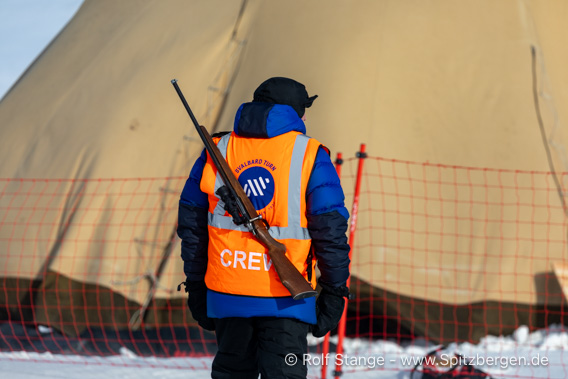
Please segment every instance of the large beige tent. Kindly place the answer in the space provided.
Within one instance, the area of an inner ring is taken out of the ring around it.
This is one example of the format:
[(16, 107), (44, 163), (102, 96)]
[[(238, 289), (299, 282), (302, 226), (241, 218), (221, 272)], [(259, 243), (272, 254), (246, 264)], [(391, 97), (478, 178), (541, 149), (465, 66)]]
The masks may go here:
[[(213, 131), (230, 130), (237, 105), (249, 100), (257, 85), (270, 76), (288, 76), (305, 83), (310, 93), (320, 95), (307, 115), (308, 134), (325, 143), (333, 151), (352, 156), (365, 141), (370, 156), (404, 161), (530, 172), (568, 171), (567, 138), (562, 133), (568, 117), (568, 89), (567, 2), (532, 0), (356, 0), (267, 1), (259, 0), (86, 0), (75, 16), (0, 102), (0, 211), (0, 267), (6, 284), (34, 288), (33, 304), (44, 310), (29, 316), (70, 333), (78, 333), (77, 326), (106, 319), (124, 322), (148, 299), (150, 278), (164, 260), (154, 301), (183, 297), (173, 289), (183, 278), (178, 244), (170, 238), (175, 227), (177, 198), (189, 169), (202, 147), (169, 81), (176, 77), (199, 121)], [(456, 260), (441, 260), (428, 246), (443, 227), (424, 218), (409, 220), (386, 215), (383, 221), (421, 232), (398, 251), (369, 243), (364, 233), (353, 260), (353, 275), (371, 287), (382, 289), (392, 298), (418, 299), (426, 304), (469, 305), (469, 316), (476, 313), (470, 305), (490, 302), (519, 304), (521, 310), (545, 305), (560, 306), (563, 300), (558, 296), (553, 304), (544, 304), (536, 279), (550, 272), (552, 263), (566, 257), (562, 174), (556, 183), (544, 174), (542, 186), (552, 190), (519, 196), (518, 203), (548, 204), (548, 209), (531, 218), (537, 226), (523, 228), (524, 223), (492, 225), (463, 221), (440, 245), (466, 249), (468, 259), (464, 263), (485, 280), (455, 275)], [(128, 305), (112, 315), (74, 311), (71, 305), (59, 310), (48, 307), (54, 302), (81, 306), (72, 289), (87, 287), (110, 294)], [(444, 318), (439, 307), (388, 308), (407, 327), (439, 339), (442, 332), (431, 326), (425, 330), (410, 312), (423, 312), (421, 319)], [(532, 241), (505, 239), (493, 246), (459, 238), (459, 229), (478, 235), (533, 235)], [(519, 216), (517, 212), (490, 207), (503, 193), (471, 193), (466, 196), (490, 204), (479, 215)], [(29, 293), (0, 291), (0, 301), (13, 314)], [(413, 203), (411, 207), (435, 214), (463, 212), (466, 220), (472, 211)], [(498, 276), (513, 263), (522, 280)], [(496, 257), (511, 249), (524, 255), (521, 261)], [(401, 269), (401, 257), (430, 263)], [(547, 245), (546, 254), (533, 242), (541, 238), (561, 242)], [(499, 186), (524, 185), (511, 175)], [(440, 187), (440, 197), (451, 196), (454, 190)], [(369, 218), (359, 218), (359, 228), (369, 228)], [(352, 180), (345, 179), (346, 192), (352, 193)], [(380, 265), (357, 264), (378, 259), (381, 253)], [(362, 200), (361, 210), (368, 206), (373, 196)], [(370, 186), (393, 186), (370, 180)], [(501, 270), (487, 270), (496, 264), (503, 265)], [(410, 206), (398, 203), (402, 213)]]

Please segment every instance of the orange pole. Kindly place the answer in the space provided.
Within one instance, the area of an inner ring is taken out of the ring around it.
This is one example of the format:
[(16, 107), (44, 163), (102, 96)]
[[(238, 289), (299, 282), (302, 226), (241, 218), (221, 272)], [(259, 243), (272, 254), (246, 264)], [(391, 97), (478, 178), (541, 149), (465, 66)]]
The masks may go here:
[[(366, 145), (361, 143), (360, 151), (356, 154), (359, 159), (352, 210), (351, 217), (351, 222), (349, 236), (349, 243), (350, 247), (349, 258), (351, 259), (353, 254), (355, 238), (355, 234), (357, 221), (360, 189), (362, 177), (364, 160), (367, 156), (365, 151)], [(348, 300), (346, 299), (344, 310), (338, 326), (338, 340), (336, 354), (338, 356), (343, 354), (343, 342), (345, 334)], [(336, 360), (336, 368), (334, 373), (335, 379), (339, 379), (342, 373), (341, 360)], [(350, 276), (347, 281), (348, 288), (350, 284)]]
[[(322, 358), (323, 356), (322, 364), (322, 368), (321, 379), (327, 379), (327, 359), (329, 352), (329, 331), (324, 338), (322, 350)], [(341, 167), (343, 163), (342, 154), (341, 152), (338, 152), (335, 162), (335, 167), (339, 178), (341, 178)]]

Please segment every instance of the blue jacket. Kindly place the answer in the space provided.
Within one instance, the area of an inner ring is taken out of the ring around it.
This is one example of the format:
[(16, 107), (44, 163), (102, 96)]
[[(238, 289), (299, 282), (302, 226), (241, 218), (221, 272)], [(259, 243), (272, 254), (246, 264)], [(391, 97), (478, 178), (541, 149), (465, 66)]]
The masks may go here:
[[(334, 287), (344, 285), (349, 275), (349, 247), (346, 236), (348, 212), (344, 205), (344, 195), (334, 166), (326, 149), (320, 146), (308, 184), (306, 196), (308, 227), (321, 276), (319, 280), (326, 285)], [(181, 257), (184, 263), (184, 271), (188, 281), (203, 281), (207, 266), (207, 247), (208, 243), (207, 222), (208, 198), (200, 189), (200, 183), (206, 159), (205, 149), (193, 166), (180, 198), (178, 223), (178, 234), (182, 241)], [(216, 318), (266, 316), (289, 317), (315, 324), (315, 298), (303, 299), (303, 306), (291, 298), (263, 298), (227, 295), (209, 291), (208, 296), (208, 316)], [(238, 110), (235, 117), (234, 132), (241, 136), (253, 138), (270, 138), (291, 131), (298, 131), (305, 134), (307, 129), (292, 107), (285, 105), (262, 103), (244, 103)]]

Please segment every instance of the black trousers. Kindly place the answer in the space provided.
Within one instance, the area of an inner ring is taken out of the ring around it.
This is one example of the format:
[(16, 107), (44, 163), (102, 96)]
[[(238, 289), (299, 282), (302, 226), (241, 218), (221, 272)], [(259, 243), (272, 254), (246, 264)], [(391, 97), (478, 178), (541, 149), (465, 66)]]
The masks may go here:
[(241, 379), (258, 378), (260, 372), (262, 379), (295, 378), (307, 378), (307, 368), (303, 363), (303, 355), (307, 353), (307, 335), (310, 325), (294, 319), (269, 317), (255, 317), (251, 318), (224, 318), (215, 320), (218, 351), (212, 363), (212, 379)]

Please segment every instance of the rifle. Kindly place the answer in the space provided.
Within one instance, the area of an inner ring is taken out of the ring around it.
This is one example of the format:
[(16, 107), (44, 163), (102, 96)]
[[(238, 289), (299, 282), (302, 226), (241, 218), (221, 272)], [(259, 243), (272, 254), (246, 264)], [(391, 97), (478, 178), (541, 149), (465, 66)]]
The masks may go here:
[(180, 98), (222, 179), (224, 184), (216, 193), (225, 204), (225, 208), (233, 218), (233, 222), (238, 225), (244, 224), (253, 235), (267, 250), (268, 254), (281, 281), (291, 294), (294, 300), (298, 300), (318, 295), (317, 293), (285, 255), (287, 247), (273, 238), (268, 231), (269, 225), (258, 213), (235, 176), (205, 127), (200, 125), (196, 119), (178, 85), (175, 78), (171, 82)]

